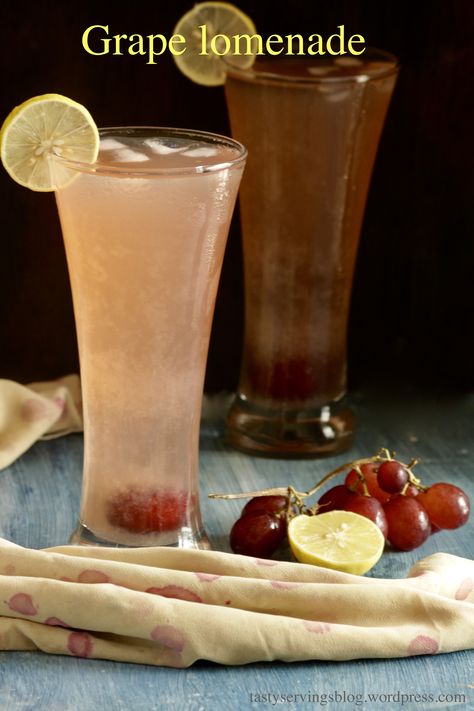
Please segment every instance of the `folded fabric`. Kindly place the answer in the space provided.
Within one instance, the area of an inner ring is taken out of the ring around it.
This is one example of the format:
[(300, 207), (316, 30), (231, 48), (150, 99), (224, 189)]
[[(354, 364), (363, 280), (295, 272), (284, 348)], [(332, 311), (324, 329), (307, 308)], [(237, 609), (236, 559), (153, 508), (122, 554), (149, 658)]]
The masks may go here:
[(440, 552), (416, 563), (406, 579), (375, 579), (356, 576), (307, 565), (250, 558), (225, 553), (166, 548), (121, 549), (65, 546), (40, 551), (25, 549), (0, 538), (0, 650), (40, 650), (51, 653), (185, 668), (200, 659), (231, 665), (274, 660), (345, 660), (359, 658), (387, 658), (455, 651), (474, 647), (474, 562)]
[(35, 383), (25, 386), (10, 380), (0, 379), (0, 470), (7, 467), (27, 450), (39, 439), (46, 439), (83, 430), (80, 381), (78, 375), (70, 375), (52, 382)]
[[(53, 381), (33, 383), (25, 386), (10, 380), (0, 379), (0, 470), (9, 466), (35, 443), (38, 439), (50, 439), (74, 432), (81, 432), (83, 428), (81, 387), (79, 375), (69, 375)], [(233, 394), (221, 393), (217, 395), (204, 395), (202, 406), (202, 417), (209, 426), (222, 423), (231, 401)]]

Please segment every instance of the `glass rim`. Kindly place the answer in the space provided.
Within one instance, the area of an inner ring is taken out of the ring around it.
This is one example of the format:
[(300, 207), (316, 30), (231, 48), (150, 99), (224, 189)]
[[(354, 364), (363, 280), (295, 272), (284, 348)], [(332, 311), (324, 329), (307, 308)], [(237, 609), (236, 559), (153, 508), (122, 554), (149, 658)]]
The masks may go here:
[(115, 137), (145, 134), (155, 137), (163, 136), (168, 138), (179, 137), (185, 137), (214, 145), (220, 145), (237, 151), (238, 153), (234, 159), (212, 163), (180, 167), (142, 167), (128, 167), (97, 162), (91, 163), (68, 159), (53, 151), (51, 158), (67, 168), (78, 172), (99, 175), (138, 177), (174, 176), (189, 175), (199, 175), (216, 172), (235, 167), (245, 162), (247, 155), (247, 149), (242, 143), (230, 137), (215, 133), (200, 130), (181, 128), (146, 126), (111, 126), (98, 128), (100, 138), (111, 135)]
[[(398, 58), (390, 52), (373, 47), (367, 47), (368, 52), (376, 52), (380, 60), (385, 59), (389, 61), (390, 65), (377, 71), (341, 76), (322, 75), (298, 76), (268, 71), (268, 69), (259, 71), (258, 66), (258, 58), (251, 67), (244, 69), (228, 64), (227, 75), (232, 78), (253, 83), (265, 83), (281, 85), (287, 84), (296, 87), (318, 85), (326, 83), (341, 84), (368, 83), (398, 73), (400, 66)], [(293, 61), (299, 62), (307, 61), (308, 57), (295, 55), (291, 57)], [(271, 58), (270, 62), (277, 63), (284, 60), (286, 56), (279, 55)]]

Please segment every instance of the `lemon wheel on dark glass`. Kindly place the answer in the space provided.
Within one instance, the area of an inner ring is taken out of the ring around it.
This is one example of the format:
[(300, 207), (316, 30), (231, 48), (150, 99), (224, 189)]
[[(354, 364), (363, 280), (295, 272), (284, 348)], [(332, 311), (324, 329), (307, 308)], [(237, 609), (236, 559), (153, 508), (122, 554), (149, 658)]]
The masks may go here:
[[(186, 41), (186, 49), (181, 55), (173, 55), (174, 60), (182, 73), (196, 83), (208, 86), (217, 86), (225, 83), (228, 66), (244, 69), (251, 67), (255, 60), (255, 40), (249, 40), (249, 52), (244, 41), (240, 54), (235, 53), (234, 35), (255, 35), (256, 29), (252, 20), (238, 8), (228, 2), (215, 2), (198, 3), (178, 21), (173, 33), (182, 35)], [(217, 35), (224, 35), (216, 39), (214, 51), (210, 45), (211, 40)], [(203, 45), (203, 24), (205, 28), (207, 43)]]

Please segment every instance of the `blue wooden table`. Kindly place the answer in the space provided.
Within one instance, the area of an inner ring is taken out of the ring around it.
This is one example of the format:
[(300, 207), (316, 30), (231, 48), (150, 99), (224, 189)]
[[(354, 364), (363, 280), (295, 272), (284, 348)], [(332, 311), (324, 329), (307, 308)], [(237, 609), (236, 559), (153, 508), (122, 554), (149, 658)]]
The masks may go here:
[[(98, 709), (148, 711), (168, 708), (183, 711), (262, 709), (393, 709), (474, 709), (474, 652), (464, 652), (390, 660), (367, 660), (339, 663), (265, 663), (238, 667), (223, 667), (203, 661), (182, 670), (47, 655), (37, 652), (0, 652), (0, 711), (90, 711)], [(209, 500), (206, 494), (218, 491), (236, 492), (292, 483), (300, 490), (307, 489), (327, 471), (350, 459), (369, 455), (383, 446), (396, 450), (402, 461), (418, 455), (422, 460), (418, 470), (426, 483), (446, 480), (461, 486), (474, 502), (474, 396), (424, 400), (402, 400), (399, 405), (356, 395), (353, 402), (358, 418), (357, 440), (350, 454), (326, 460), (296, 462), (288, 460), (255, 459), (230, 450), (223, 442), (220, 422), (203, 424), (201, 442), (202, 511), (214, 549), (228, 550), (228, 532), (243, 502)], [(81, 435), (73, 435), (57, 440), (38, 443), (9, 469), (0, 472), (0, 536), (26, 547), (41, 548), (65, 543), (75, 525), (79, 504), (83, 447)], [(469, 558), (474, 557), (474, 524), (471, 519), (461, 530), (433, 535), (421, 548), (410, 553), (386, 552), (370, 575), (381, 577), (404, 577), (415, 560), (440, 550)]]

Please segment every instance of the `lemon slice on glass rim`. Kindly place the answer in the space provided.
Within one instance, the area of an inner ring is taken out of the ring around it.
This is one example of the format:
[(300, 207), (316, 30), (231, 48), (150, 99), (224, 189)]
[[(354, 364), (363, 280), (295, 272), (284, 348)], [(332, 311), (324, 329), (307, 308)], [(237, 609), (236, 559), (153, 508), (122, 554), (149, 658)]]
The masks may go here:
[(0, 132), (0, 153), (2, 162), (9, 175), (18, 183), (34, 191), (47, 192), (63, 186), (72, 180), (74, 174), (69, 168), (50, 158), (55, 154), (69, 160), (92, 164), (97, 158), (99, 150), (99, 133), (90, 113), (80, 104), (64, 96), (57, 94), (45, 94), (30, 99), (13, 109), (4, 122)]
[(367, 518), (352, 512), (335, 510), (313, 516), (299, 515), (290, 520), (288, 527), (288, 537), (291, 549), (296, 559), (300, 562), (330, 568), (349, 573), (362, 575), (370, 570), (379, 560), (383, 552), (385, 541), (384, 537), (377, 525)]
[[(183, 74), (196, 83), (208, 86), (217, 86), (225, 83), (228, 66), (244, 69), (251, 67), (255, 60), (255, 39), (250, 44), (252, 49), (250, 54), (234, 54), (231, 46), (228, 54), (220, 55), (225, 49), (219, 39), (217, 41), (219, 54), (214, 53), (208, 45), (215, 35), (224, 35), (230, 39), (235, 35), (256, 35), (256, 29), (252, 20), (238, 8), (227, 2), (210, 1), (197, 4), (179, 20), (174, 30), (174, 34), (181, 34), (186, 40), (186, 51), (180, 55), (173, 55), (174, 60)], [(206, 54), (202, 54), (203, 46), (202, 30), (198, 29), (204, 24), (206, 27), (206, 35), (207, 39)], [(244, 42), (242, 52), (246, 46)]]

